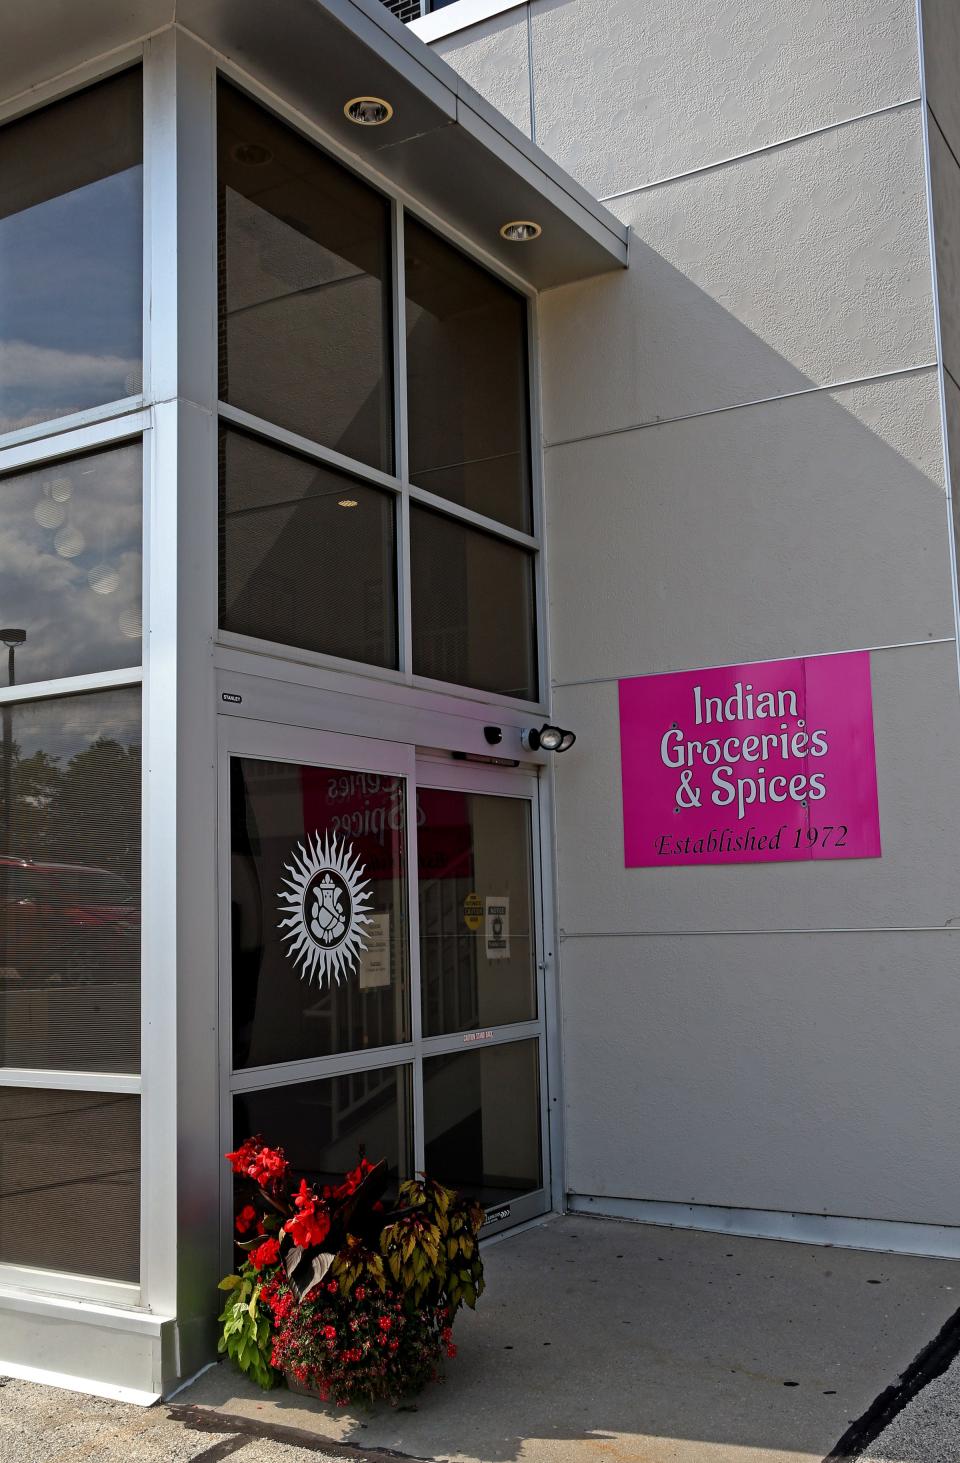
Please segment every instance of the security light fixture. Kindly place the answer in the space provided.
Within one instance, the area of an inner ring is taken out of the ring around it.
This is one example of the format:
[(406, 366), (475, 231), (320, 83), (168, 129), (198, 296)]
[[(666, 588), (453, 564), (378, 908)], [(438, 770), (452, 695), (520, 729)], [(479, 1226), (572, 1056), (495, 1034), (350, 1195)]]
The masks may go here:
[(539, 750), (559, 753), (568, 750), (576, 742), (576, 735), (571, 731), (549, 724), (544, 724), (540, 729), (528, 728), (521, 731), (521, 743), (525, 750), (533, 752)]
[(358, 504), (358, 500), (347, 497), (338, 500), (338, 506), (345, 508), (355, 508)]
[(393, 106), (384, 99), (371, 96), (361, 96), (352, 99), (344, 105), (344, 113), (349, 120), (360, 126), (376, 126), (388, 122), (393, 115)]
[(541, 226), (534, 221), (526, 220), (515, 220), (505, 223), (500, 229), (500, 234), (503, 239), (510, 242), (530, 242), (540, 237), (542, 230)]

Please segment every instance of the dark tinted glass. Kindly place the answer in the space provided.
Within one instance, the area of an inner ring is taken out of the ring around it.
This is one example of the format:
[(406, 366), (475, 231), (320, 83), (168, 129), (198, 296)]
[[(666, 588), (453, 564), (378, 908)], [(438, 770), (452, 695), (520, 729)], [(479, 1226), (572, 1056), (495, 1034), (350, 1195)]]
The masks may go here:
[(241, 433), (221, 433), (220, 475), (221, 483), (221, 626), (227, 630), (380, 666), (397, 665), (394, 497), (298, 456), (277, 450)]
[(236, 758), (231, 763), (231, 887), (234, 1061), (236, 1068), (272, 1064), (409, 1040), (409, 981), (406, 888), (406, 824), (403, 780), (378, 774)]
[(530, 811), (527, 800), (422, 787), (418, 791), (419, 927), (424, 1034), (428, 1036), (533, 1019), (537, 1012), (531, 894), (532, 886)]
[(375, 1163), (385, 1158), (395, 1179), (413, 1176), (411, 1069), (404, 1066), (361, 1071), (331, 1078), (242, 1094), (234, 1099), (234, 1140), (238, 1143), (251, 1134), (261, 1134), (269, 1144), (282, 1147), (296, 1175), (318, 1184), (337, 1182), (356, 1164), (361, 1153)]
[(410, 472), (412, 482), (458, 504), (524, 530), (530, 529), (531, 511), (526, 328), (526, 304), (523, 298), (409, 216), (406, 220), (406, 309)]
[(221, 229), (221, 286), (220, 393), (223, 400), (359, 460), (387, 470), (392, 466), (391, 351), (389, 330), (390, 210), (386, 200), (325, 154), (227, 84), (220, 83), (218, 108)]
[[(18, 684), (137, 665), (141, 657), (142, 503), (141, 449), (139, 443), (52, 464), (32, 472), (0, 478), (0, 543), (3, 547), (0, 610), (4, 624), (25, 629), (26, 641), (16, 649), (14, 670)], [(0, 684), (6, 684), (8, 669), (5, 649), (0, 645)]]
[(142, 381), (142, 139), (140, 71), (130, 71), (0, 128), (0, 431), (8, 431), (141, 392)]
[(140, 1103), (138, 1097), (108, 1093), (0, 1088), (0, 1262), (129, 1282), (139, 1280), (139, 1175)]
[(139, 690), (125, 689), (2, 707), (0, 754), (0, 1065), (44, 1069), (135, 1072), (139, 1069), (140, 875), (140, 819), (141, 775)]
[(523, 549), (411, 504), (411, 566), (414, 670), (416, 674), (532, 701), (537, 698), (537, 674), (534, 635), (534, 580), (532, 555)]
[(487, 1206), (539, 1189), (541, 1181), (538, 1041), (530, 1040), (476, 1049), (460, 1054), (438, 1056), (424, 1060), (425, 1167), (431, 1177), (476, 1196)]

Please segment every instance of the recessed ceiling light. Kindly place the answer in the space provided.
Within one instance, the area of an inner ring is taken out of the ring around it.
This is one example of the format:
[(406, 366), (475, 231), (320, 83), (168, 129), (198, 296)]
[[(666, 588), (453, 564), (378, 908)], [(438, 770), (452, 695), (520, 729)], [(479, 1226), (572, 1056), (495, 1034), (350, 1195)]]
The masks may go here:
[(235, 161), (245, 166), (264, 166), (273, 160), (274, 153), (268, 148), (258, 143), (252, 142), (235, 144), (231, 151), (231, 155)]
[(535, 222), (528, 220), (515, 220), (504, 224), (499, 230), (501, 237), (510, 242), (529, 242), (538, 238), (542, 232), (541, 226)]
[(390, 120), (393, 115), (393, 106), (382, 98), (370, 96), (361, 96), (352, 99), (346, 103), (343, 110), (348, 119), (359, 125), (366, 126), (380, 125)]
[(348, 498), (344, 498), (338, 501), (338, 506), (345, 508), (355, 508), (358, 504), (358, 500)]

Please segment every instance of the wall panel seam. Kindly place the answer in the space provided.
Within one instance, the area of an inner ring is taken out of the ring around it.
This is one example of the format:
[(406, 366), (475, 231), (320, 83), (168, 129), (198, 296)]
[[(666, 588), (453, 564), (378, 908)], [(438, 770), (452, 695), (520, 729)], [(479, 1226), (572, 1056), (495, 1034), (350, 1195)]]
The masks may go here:
[(939, 933), (951, 934), (960, 933), (960, 926), (950, 923), (941, 925), (909, 926), (852, 926), (718, 929), (656, 929), (632, 930), (560, 931), (559, 941), (597, 939), (678, 938), (784, 936), (791, 935), (890, 934)]
[(525, 8), (527, 39), (527, 50), (530, 137), (532, 143), (536, 144), (536, 110), (533, 51), (531, 7), (528, 3)]
[(955, 164), (960, 168), (960, 161), (947, 135), (931, 105), (928, 98), (927, 105), (927, 110), (937, 129)]
[[(957, 643), (956, 636), (930, 637), (921, 640), (827, 650), (820, 649), (803, 652), (803, 656), (852, 653), (864, 650), (872, 654), (888, 651), (895, 651), (939, 645), (953, 645)], [(659, 668), (655, 671), (632, 671), (621, 674), (562, 681), (553, 680), (551, 684), (553, 691), (584, 686), (611, 684), (640, 675), (655, 674), (668, 674), (672, 671), (694, 669), (704, 671), (721, 667), (714, 665), (704, 665), (693, 667), (685, 665)], [(743, 664), (761, 665), (776, 657), (758, 657)]]
[(921, 99), (919, 94), (894, 103), (781, 139), (771, 143), (722, 158), (673, 175), (669, 175), (608, 194), (599, 196), (598, 201), (605, 204), (725, 168), (734, 164), (789, 147), (807, 140), (835, 132), (868, 120), (919, 105)]
[(837, 392), (896, 379), (937, 369), (939, 363), (934, 360), (864, 376), (804, 387), (766, 397), (754, 398), (674, 416), (656, 418), (562, 439), (543, 442), (544, 451), (629, 433), (691, 421), (759, 406), (763, 406), (817, 394)]

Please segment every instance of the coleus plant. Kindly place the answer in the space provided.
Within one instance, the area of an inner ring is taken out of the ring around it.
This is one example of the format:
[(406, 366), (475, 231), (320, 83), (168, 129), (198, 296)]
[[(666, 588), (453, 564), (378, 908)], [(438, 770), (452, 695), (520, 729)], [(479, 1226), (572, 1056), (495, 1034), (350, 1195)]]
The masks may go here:
[[(301, 1313), (306, 1336), (318, 1305), (339, 1307), (355, 1331), (359, 1316), (349, 1317), (350, 1307), (365, 1304), (374, 1293), (403, 1310), (408, 1336), (420, 1335), (422, 1355), (430, 1333), (454, 1355), (450, 1337), (453, 1318), (462, 1304), (474, 1307), (483, 1287), (483, 1271), (477, 1236), (485, 1215), (481, 1206), (424, 1176), (401, 1183), (397, 1201), (388, 1206), (384, 1199), (390, 1180), (385, 1160), (373, 1165), (364, 1156), (339, 1186), (312, 1187), (304, 1177), (295, 1185), (284, 1152), (254, 1137), (226, 1156), (234, 1171), (254, 1192), (237, 1214), (238, 1247), (247, 1255), (238, 1275), (226, 1277), (220, 1286), (231, 1293), (222, 1312), (220, 1349), (263, 1386), (273, 1385), (274, 1363), (297, 1353), (297, 1315)], [(376, 1375), (390, 1371), (384, 1364), (374, 1374), (356, 1346), (330, 1357), (353, 1364), (358, 1376), (363, 1369), (363, 1398), (376, 1396)], [(348, 1364), (337, 1373), (337, 1401), (351, 1398)], [(319, 1391), (324, 1395), (324, 1376), (319, 1376)], [(322, 1373), (326, 1359), (322, 1353), (318, 1365)], [(396, 1391), (395, 1365), (390, 1386)]]

